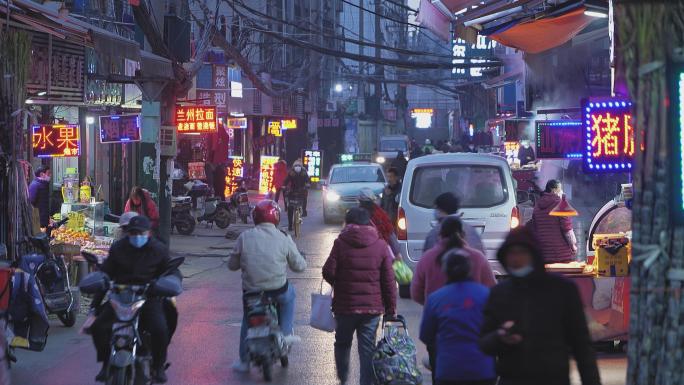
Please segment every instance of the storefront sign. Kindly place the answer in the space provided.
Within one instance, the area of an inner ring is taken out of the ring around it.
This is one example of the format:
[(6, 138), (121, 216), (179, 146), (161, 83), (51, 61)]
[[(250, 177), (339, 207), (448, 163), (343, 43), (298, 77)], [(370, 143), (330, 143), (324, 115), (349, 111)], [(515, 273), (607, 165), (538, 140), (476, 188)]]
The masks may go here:
[(228, 164), (226, 168), (225, 186), (224, 197), (230, 197), (239, 187), (239, 183), (240, 179), (244, 176), (244, 161), (242, 157), (229, 157)]
[(278, 121), (269, 121), (267, 129), (267, 134), (272, 135), (277, 137), (281, 137), (282, 135), (281, 125), (281, 121), (277, 120)]
[(227, 128), (232, 129), (246, 129), (247, 127), (247, 118), (230, 118), (228, 119), (227, 120)]
[(670, 106), (670, 115), (669, 124), (671, 132), (670, 141), (670, 151), (672, 183), (671, 196), (673, 209), (672, 214), (676, 222), (680, 224), (684, 223), (684, 64), (676, 63), (669, 63), (668, 75), (669, 91), (671, 101)]
[(432, 123), (432, 117), (435, 109), (429, 108), (415, 108), (411, 110), (411, 117), (415, 119), (415, 128), (425, 129), (430, 128)]
[(292, 129), (296, 129), (297, 127), (297, 120), (295, 119), (283, 119), (281, 122), (281, 128), (284, 130)]
[(586, 150), (584, 160), (584, 170), (590, 172), (627, 172), (631, 170), (635, 149), (633, 121), (631, 110), (632, 102), (625, 100), (608, 99), (599, 101), (584, 101), (583, 106), (584, 117), (583, 124), (583, 131), (586, 135)]
[(187, 134), (212, 133), (217, 132), (216, 111), (216, 107), (210, 106), (176, 106), (176, 123), (178, 134)]
[(205, 162), (188, 162), (188, 175), (189, 179), (194, 180), (202, 180), (206, 179)]
[(322, 155), (321, 151), (315, 150), (304, 150), (302, 156), (303, 164), (310, 178), (311, 182), (319, 182), (321, 175), (321, 167)]
[(200, 103), (204, 106), (215, 106), (218, 112), (227, 112), (227, 91), (214, 90), (196, 89), (196, 97)]
[[(478, 63), (485, 63), (484, 57), (492, 56), (492, 50), (497, 46), (497, 42), (484, 36), (478, 35), (476, 44), (468, 44), (464, 39), (453, 39), (452, 56), (453, 56), (452, 63), (455, 64)], [(473, 67), (471, 68), (453, 68), (452, 73), (458, 78), (479, 78), (483, 77), (483, 67)]]
[(580, 121), (564, 120), (538, 120), (535, 122), (536, 130), (536, 142), (537, 158), (557, 159), (562, 158), (581, 158), (583, 153), (582, 148), (582, 125)]
[(228, 85), (227, 66), (223, 65), (213, 65), (213, 88), (218, 89), (227, 89)]
[(110, 143), (133, 142), (140, 141), (140, 115), (114, 115), (110, 116), (100, 116), (100, 143)]
[(34, 157), (74, 157), (80, 155), (80, 128), (78, 125), (64, 124), (59, 125), (36, 125), (32, 126), (32, 144)]
[(259, 191), (260, 194), (265, 194), (269, 192), (273, 187), (273, 182), (274, 164), (278, 162), (279, 157), (275, 156), (263, 156), (263, 154), (260, 158), (260, 168)]
[(230, 96), (234, 98), (242, 98), (243, 96), (243, 86), (241, 82), (234, 81), (230, 81)]

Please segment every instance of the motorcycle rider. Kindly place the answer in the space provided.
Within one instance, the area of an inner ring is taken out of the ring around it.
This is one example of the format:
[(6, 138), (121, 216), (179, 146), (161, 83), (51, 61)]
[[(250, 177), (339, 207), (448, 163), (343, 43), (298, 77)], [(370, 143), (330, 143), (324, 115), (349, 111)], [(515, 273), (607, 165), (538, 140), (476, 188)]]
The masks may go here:
[[(283, 183), (283, 185), (287, 192), (288, 199), (302, 199), (302, 217), (307, 217), (307, 212), (308, 188), (310, 184), (310, 179), (306, 170), (305, 169), (301, 160), (295, 160), (292, 170), (288, 174)], [(294, 207), (291, 207), (288, 203), (287, 207), (288, 219), (288, 228), (291, 232), (293, 228), (293, 223)]]
[[(126, 228), (126, 236), (112, 244), (108, 257), (100, 268), (110, 279), (118, 284), (140, 285), (149, 283), (163, 274), (170, 259), (168, 247), (151, 235), (151, 221), (143, 215), (131, 218)], [(171, 332), (165, 314), (162, 298), (148, 298), (142, 309), (140, 317), (140, 327), (150, 333), (151, 338), (152, 368), (153, 380), (158, 383), (165, 383), (167, 379), (165, 372), (167, 349), (170, 339)], [(97, 317), (90, 329), (97, 352), (97, 361), (103, 363), (102, 368), (96, 377), (96, 381), (104, 382), (106, 377), (110, 348), (112, 325), (116, 319), (114, 311), (109, 303), (105, 303), (96, 310)], [(100, 301), (94, 300), (93, 306), (98, 306)]]
[[(294, 286), (290, 285), (287, 279), (287, 267), (296, 272), (302, 272), (307, 267), (307, 262), (298, 250), (296, 245), (290, 236), (276, 227), (280, 221), (280, 210), (278, 204), (271, 200), (261, 200), (252, 212), (255, 227), (241, 233), (228, 262), (229, 269), (233, 271), (242, 270), (243, 294), (261, 292), (270, 297), (275, 299), (278, 304), (279, 324), (284, 335), (286, 343), (290, 344), (298, 340), (293, 331), (295, 296)], [(248, 327), (245, 313), (242, 321), (239, 351), (240, 358), (232, 366), (233, 370), (240, 372), (249, 372), (249, 357), (245, 341)]]

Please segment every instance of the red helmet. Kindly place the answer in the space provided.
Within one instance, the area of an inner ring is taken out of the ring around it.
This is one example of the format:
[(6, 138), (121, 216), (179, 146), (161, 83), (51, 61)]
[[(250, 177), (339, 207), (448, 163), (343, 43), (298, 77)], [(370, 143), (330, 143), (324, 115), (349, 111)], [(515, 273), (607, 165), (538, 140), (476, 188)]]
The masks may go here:
[(252, 214), (255, 225), (263, 223), (271, 223), (277, 226), (280, 222), (280, 209), (278, 205), (275, 201), (271, 200), (263, 200), (258, 203), (254, 209)]

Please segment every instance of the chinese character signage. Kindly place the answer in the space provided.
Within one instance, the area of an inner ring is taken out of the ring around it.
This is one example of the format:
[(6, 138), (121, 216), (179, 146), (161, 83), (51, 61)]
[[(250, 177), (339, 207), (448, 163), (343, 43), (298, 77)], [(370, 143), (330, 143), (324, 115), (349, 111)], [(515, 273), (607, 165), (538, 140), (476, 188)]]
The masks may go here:
[(205, 162), (188, 162), (188, 173), (189, 179), (194, 180), (202, 180), (206, 179)]
[(608, 99), (599, 101), (584, 101), (583, 108), (584, 117), (583, 124), (583, 131), (586, 136), (586, 150), (584, 158), (584, 170), (590, 172), (627, 172), (631, 170), (633, 157), (635, 151), (633, 119), (631, 111), (632, 102), (625, 100)]
[[(453, 39), (452, 56), (452, 64), (481, 63), (487, 62), (485, 58), (492, 55), (492, 49), (496, 47), (497, 42), (486, 37), (478, 35), (476, 44), (469, 44), (464, 39)], [(460, 68), (454, 67), (451, 72), (458, 78), (483, 78), (482, 67)]]
[(227, 112), (227, 91), (216, 90), (196, 89), (196, 98), (202, 105), (207, 106), (215, 106), (218, 111), (223, 112)]
[(267, 134), (273, 135), (277, 137), (278, 137), (282, 136), (281, 125), (281, 121), (277, 120), (273, 121), (269, 121), (267, 129)]
[(272, 190), (273, 186), (273, 182), (274, 164), (278, 162), (279, 157), (275, 156), (263, 156), (262, 154), (260, 161), (259, 194), (265, 194)]
[(296, 129), (297, 127), (297, 120), (295, 119), (284, 119), (281, 121), (281, 125), (282, 129), (286, 130), (291, 129)]
[(247, 127), (247, 118), (230, 118), (228, 119), (227, 120), (227, 128), (232, 129), (246, 129)]
[(315, 150), (304, 150), (302, 156), (303, 164), (310, 178), (311, 182), (319, 182), (321, 175), (321, 164), (322, 156), (321, 151)]
[(228, 164), (226, 168), (225, 186), (224, 197), (230, 197), (239, 187), (240, 181), (244, 174), (244, 161), (242, 157), (229, 157)]
[(32, 144), (34, 157), (74, 157), (80, 155), (80, 128), (78, 125), (64, 124), (58, 125), (36, 125), (32, 126)]
[(415, 108), (411, 110), (411, 117), (415, 119), (415, 127), (417, 128), (426, 129), (431, 127), (432, 121), (432, 117), (435, 109), (429, 108)]
[(358, 153), (356, 154), (341, 154), (340, 157), (340, 162), (342, 163), (363, 162), (370, 162), (372, 157), (370, 153)]
[(213, 133), (217, 132), (216, 111), (216, 107), (210, 106), (176, 106), (176, 124), (178, 133), (183, 134)]
[(581, 158), (583, 153), (582, 144), (582, 125), (580, 121), (568, 120), (538, 120), (535, 122), (536, 130), (536, 142), (537, 158), (557, 159), (560, 158)]
[(213, 65), (213, 89), (228, 89), (228, 79), (227, 72), (228, 74), (227, 66), (223, 65)]
[(114, 115), (112, 116), (100, 116), (100, 143), (115, 143), (140, 141), (140, 115)]

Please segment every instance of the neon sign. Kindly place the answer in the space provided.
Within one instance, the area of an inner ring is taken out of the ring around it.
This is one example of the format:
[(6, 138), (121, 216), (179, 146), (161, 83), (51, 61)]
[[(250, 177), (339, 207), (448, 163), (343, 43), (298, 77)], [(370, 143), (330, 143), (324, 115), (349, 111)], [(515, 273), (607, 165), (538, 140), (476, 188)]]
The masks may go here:
[(228, 197), (232, 196), (235, 191), (239, 188), (239, 183), (240, 179), (244, 176), (244, 161), (242, 157), (229, 157), (229, 161), (226, 168), (225, 185), (224, 196)]
[(297, 127), (297, 120), (295, 119), (284, 119), (281, 121), (281, 125), (282, 129), (286, 130), (289, 129), (296, 129)]
[(625, 100), (608, 99), (597, 101), (584, 101), (583, 106), (584, 118), (582, 122), (586, 140), (584, 156), (584, 170), (590, 172), (626, 172), (631, 170), (635, 149), (633, 119), (631, 111), (632, 102)]
[[(467, 44), (465, 40), (459, 38), (452, 40), (453, 45), (452, 48), (452, 64), (477, 63), (483, 63), (487, 61), (476, 56), (487, 57), (492, 55), (492, 49), (497, 46), (497, 42), (486, 37), (478, 34), (476, 44)], [(468, 69), (456, 67), (452, 69), (452, 74), (460, 78), (476, 78), (483, 77), (483, 71), (484, 67), (473, 67)]]
[(247, 118), (229, 118), (231, 119), (227, 119), (227, 128), (232, 129), (246, 129), (247, 127)]
[(538, 158), (554, 159), (565, 158), (574, 159), (582, 157), (582, 122), (573, 120), (538, 120), (535, 122), (536, 130), (536, 149)]
[(277, 120), (279, 121), (270, 121), (268, 124), (267, 130), (267, 134), (269, 134), (277, 137), (281, 137), (282, 135), (281, 125), (281, 121)]
[(32, 126), (32, 145), (34, 157), (75, 157), (80, 155), (80, 126), (69, 124), (62, 124), (58, 125), (36, 125)]
[(669, 63), (668, 76), (669, 94), (671, 99), (669, 124), (670, 128), (670, 146), (672, 170), (671, 170), (673, 190), (671, 196), (673, 209), (672, 214), (675, 222), (680, 224), (684, 223), (684, 64), (678, 63)]
[(262, 154), (260, 161), (260, 163), (259, 194), (265, 194), (273, 189), (273, 182), (274, 164), (278, 162), (279, 157), (275, 156), (263, 156)]
[(217, 132), (217, 122), (216, 107), (210, 106), (176, 106), (176, 118), (177, 132), (180, 134), (189, 134), (210, 133)]
[(429, 108), (415, 108), (411, 110), (411, 117), (416, 119), (415, 126), (417, 128), (426, 129), (431, 127), (432, 123), (432, 117), (435, 109)]
[(100, 143), (112, 143), (133, 142), (140, 141), (140, 115), (114, 115), (110, 116), (100, 116)]
[(372, 158), (371, 154), (369, 153), (358, 153), (356, 154), (341, 154), (339, 155), (341, 164), (342, 163), (363, 162), (370, 162)]
[(315, 150), (304, 150), (302, 158), (303, 164), (307, 172), (310, 177), (311, 182), (319, 182), (321, 174), (321, 165), (322, 155), (321, 151)]

